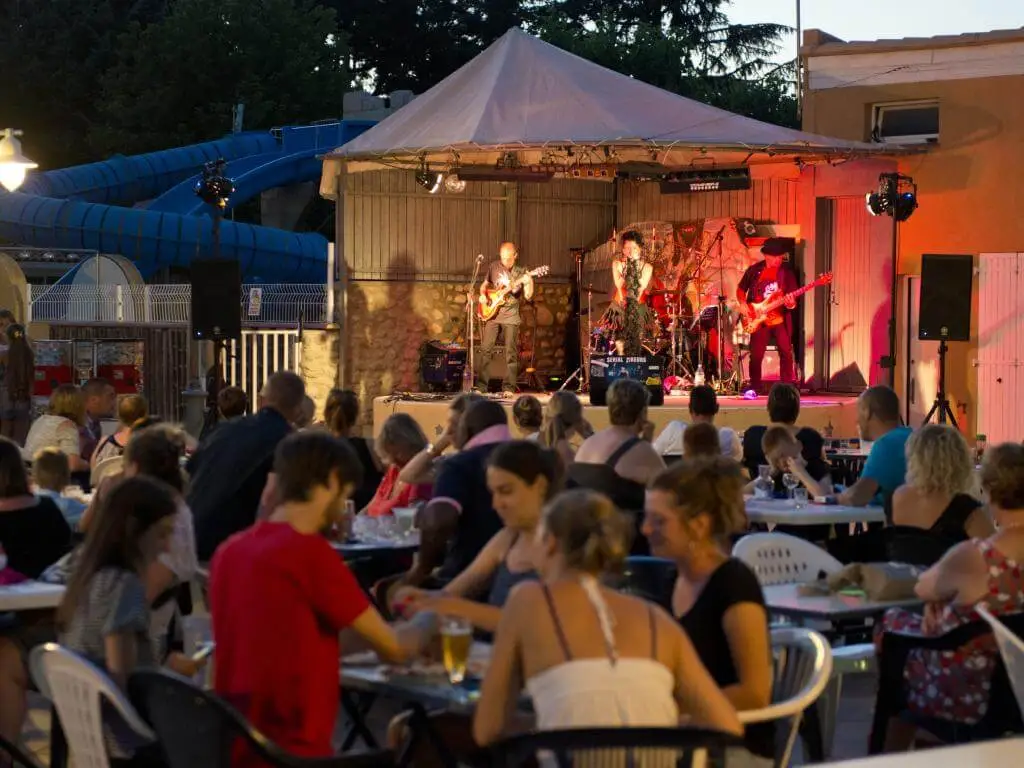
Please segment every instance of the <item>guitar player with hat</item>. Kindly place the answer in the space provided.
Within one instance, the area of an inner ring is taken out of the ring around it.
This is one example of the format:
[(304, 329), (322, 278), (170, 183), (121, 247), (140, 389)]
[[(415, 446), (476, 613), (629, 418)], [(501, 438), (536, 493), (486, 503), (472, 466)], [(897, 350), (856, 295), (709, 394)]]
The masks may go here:
[(507, 372), (503, 387), (504, 393), (515, 393), (519, 367), (518, 350), (518, 340), (520, 324), (520, 299), (531, 300), (534, 293), (534, 283), (532, 275), (525, 269), (517, 264), (518, 252), (516, 245), (511, 242), (503, 242), (500, 247), (498, 259), (492, 261), (481, 285), (481, 294), (512, 287), (497, 312), (483, 324), (480, 346), (475, 359), (477, 387), (486, 388), (486, 374), (500, 329), (504, 338)]
[[(788, 294), (798, 289), (799, 285), (795, 274), (783, 257), (789, 252), (788, 242), (786, 238), (771, 237), (766, 239), (761, 249), (764, 259), (746, 269), (738, 285), (737, 296), (742, 317), (752, 319), (757, 316), (756, 308), (751, 306), (770, 300), (774, 296)], [(759, 394), (763, 394), (761, 377), (763, 360), (770, 337), (774, 335), (780, 361), (780, 380), (791, 384), (794, 380), (794, 357), (792, 336), (793, 326), (792, 311), (797, 304), (794, 298), (788, 300), (785, 304), (767, 315), (766, 319), (750, 335), (749, 348), (750, 352), (749, 369), (750, 387)]]

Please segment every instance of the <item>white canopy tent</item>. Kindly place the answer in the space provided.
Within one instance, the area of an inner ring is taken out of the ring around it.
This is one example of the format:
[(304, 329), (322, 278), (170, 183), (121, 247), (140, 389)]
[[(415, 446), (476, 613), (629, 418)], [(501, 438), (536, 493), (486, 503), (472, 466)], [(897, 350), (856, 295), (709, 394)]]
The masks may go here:
[(334, 198), (341, 163), (350, 171), (390, 168), (423, 168), (440, 172), (469, 166), (567, 169), (601, 165), (607, 168), (659, 171), (748, 166), (789, 162), (837, 161), (873, 155), (900, 154), (898, 148), (818, 136), (754, 120), (676, 95), (590, 62), (513, 28), (477, 57), (371, 129), (325, 157), (321, 192)]

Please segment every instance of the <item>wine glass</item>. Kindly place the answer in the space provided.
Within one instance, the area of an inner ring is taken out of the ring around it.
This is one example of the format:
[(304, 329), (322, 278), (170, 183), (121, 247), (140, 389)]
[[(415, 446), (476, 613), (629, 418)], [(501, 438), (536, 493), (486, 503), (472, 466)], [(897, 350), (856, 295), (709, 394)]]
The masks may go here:
[(800, 482), (796, 475), (790, 472), (784, 473), (782, 478), (783, 484), (787, 490), (787, 495), (789, 498), (793, 498), (793, 493), (796, 487), (800, 486)]

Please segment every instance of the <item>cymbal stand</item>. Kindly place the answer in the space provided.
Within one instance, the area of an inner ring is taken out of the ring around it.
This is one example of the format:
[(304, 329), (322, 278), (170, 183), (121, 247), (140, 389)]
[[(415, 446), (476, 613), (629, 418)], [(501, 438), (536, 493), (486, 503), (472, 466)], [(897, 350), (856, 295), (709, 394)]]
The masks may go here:
[(736, 365), (733, 366), (728, 379), (725, 378), (725, 332), (726, 328), (725, 321), (725, 314), (727, 310), (727, 298), (725, 294), (724, 281), (724, 234), (725, 226), (723, 226), (716, 236), (718, 251), (719, 281), (719, 292), (717, 298), (717, 315), (718, 347), (717, 354), (718, 392), (722, 393), (726, 391), (727, 384), (730, 388), (737, 387), (742, 383), (735, 381), (737, 374)]
[[(589, 391), (589, 365), (592, 352), (591, 346), (592, 336), (592, 284), (587, 284), (587, 329), (586, 338), (580, 341), (580, 366), (565, 379), (558, 391), (564, 391), (574, 379), (580, 378), (580, 392)], [(581, 249), (575, 252), (576, 268), (577, 292), (583, 288), (583, 259), (586, 251)]]

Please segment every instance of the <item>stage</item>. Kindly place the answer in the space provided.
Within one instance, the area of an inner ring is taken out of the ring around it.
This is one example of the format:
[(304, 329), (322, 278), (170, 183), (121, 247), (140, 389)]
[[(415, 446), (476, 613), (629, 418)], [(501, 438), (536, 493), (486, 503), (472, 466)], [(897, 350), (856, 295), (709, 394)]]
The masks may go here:
[[(421, 426), (429, 439), (434, 440), (442, 431), (447, 419), (448, 405), (454, 395), (411, 394), (377, 397), (374, 401), (373, 420), (374, 435), (378, 434), (385, 419), (392, 413), (401, 412), (411, 415)], [(821, 394), (802, 396), (798, 424), (822, 431), (831, 423), (835, 437), (854, 437), (858, 435), (856, 417), (856, 395)], [(765, 396), (750, 401), (738, 396), (720, 396), (719, 401), (720, 411), (715, 423), (720, 426), (728, 426), (740, 431), (752, 426), (768, 424)], [(666, 396), (664, 405), (650, 407), (649, 418), (656, 426), (656, 435), (672, 420), (689, 421), (688, 396)], [(596, 430), (608, 426), (607, 407), (590, 405), (588, 396), (582, 395), (586, 417)], [(512, 426), (511, 409), (514, 399), (491, 395), (492, 399), (503, 403), (509, 413), (510, 426)], [(534, 393), (543, 403), (549, 399), (549, 393)]]

